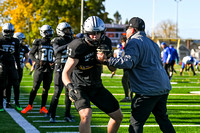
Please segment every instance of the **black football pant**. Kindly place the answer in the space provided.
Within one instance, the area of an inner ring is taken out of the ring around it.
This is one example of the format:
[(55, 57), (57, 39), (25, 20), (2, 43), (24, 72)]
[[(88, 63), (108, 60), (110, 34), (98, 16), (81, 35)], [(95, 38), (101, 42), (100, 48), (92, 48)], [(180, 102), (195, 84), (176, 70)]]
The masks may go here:
[[(54, 85), (55, 91), (51, 101), (49, 110), (49, 114), (51, 114), (51, 117), (54, 118), (55, 118), (57, 105), (58, 105), (60, 95), (62, 92), (64, 85), (62, 81), (62, 71), (64, 67), (64, 63), (63, 65), (55, 65), (55, 70), (54, 81)], [(66, 117), (70, 116), (71, 102), (68, 95), (68, 90), (65, 86), (65, 104), (66, 110), (65, 115)]]
[(165, 63), (163, 63), (163, 66), (169, 78), (169, 73), (170, 65)]
[(19, 74), (18, 72), (19, 77), (18, 81), (17, 79), (8, 79), (8, 86), (6, 88), (6, 95), (7, 103), (10, 103), (11, 95), (11, 88), (13, 87), (14, 92), (14, 96), (15, 104), (18, 105), (19, 105), (19, 101), (20, 87), (20, 83), (22, 78), (23, 70), (24, 69), (20, 69)]
[(19, 72), (19, 83), (20, 85), (23, 75), (23, 69), (18, 70)]
[(11, 88), (13, 85), (14, 92), (14, 96), (15, 104), (18, 105), (19, 105), (19, 96), (20, 92), (19, 88), (20, 88), (18, 80), (15, 80), (13, 83), (8, 81), (8, 86), (6, 88), (6, 95), (7, 103), (10, 103), (11, 95)]
[(4, 64), (0, 63), (1, 67), (2, 66), (0, 70), (0, 85), (1, 83), (0, 87), (2, 87), (1, 89), (0, 100), (0, 104), (2, 104), (3, 100), (3, 93), (4, 89), (6, 89), (6, 93), (7, 103), (11, 102), (10, 101), (11, 93), (11, 86), (13, 86), (14, 90), (14, 94), (15, 104), (18, 105), (19, 105), (19, 83), (18, 81), (19, 77), (18, 72), (16, 68), (14, 63), (8, 64)]
[(131, 114), (129, 130), (129, 133), (143, 133), (143, 127), (151, 112), (154, 114), (156, 121), (159, 125), (160, 128), (163, 133), (175, 133), (174, 127), (169, 119), (167, 114), (167, 110), (166, 106), (167, 102), (168, 94), (156, 96), (148, 96), (140, 95), (136, 94), (134, 98), (132, 100), (131, 106), (132, 110)]
[(50, 88), (51, 83), (52, 81), (53, 75), (53, 71), (49, 72), (42, 72), (38, 70), (35, 70), (34, 76), (33, 87), (30, 93), (29, 102), (30, 105), (32, 105), (35, 98), (37, 94), (37, 92), (40, 87), (42, 80), (43, 82), (43, 87), (42, 98), (41, 107), (44, 107), (46, 104), (47, 99), (48, 95), (48, 91)]

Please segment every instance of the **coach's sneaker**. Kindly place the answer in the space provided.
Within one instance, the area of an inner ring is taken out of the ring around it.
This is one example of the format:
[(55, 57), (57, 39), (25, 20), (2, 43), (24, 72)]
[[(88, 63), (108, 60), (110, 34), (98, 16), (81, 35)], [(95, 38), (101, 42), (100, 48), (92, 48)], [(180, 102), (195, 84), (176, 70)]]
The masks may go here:
[(22, 111), (22, 107), (19, 106), (21, 105), (15, 105), (15, 109), (19, 111)]
[(44, 105), (41, 109), (40, 107), (40, 113), (44, 113), (47, 114), (48, 112), (48, 111), (45, 107)]
[(21, 111), (21, 113), (26, 114), (27, 112), (32, 110), (34, 108), (29, 104), (26, 108)]

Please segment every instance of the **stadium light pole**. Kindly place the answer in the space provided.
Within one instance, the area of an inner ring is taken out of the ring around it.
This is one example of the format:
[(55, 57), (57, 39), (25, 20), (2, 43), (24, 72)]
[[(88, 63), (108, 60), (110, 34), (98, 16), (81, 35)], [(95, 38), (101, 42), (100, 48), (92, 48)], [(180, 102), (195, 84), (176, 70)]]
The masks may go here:
[(83, 19), (84, 5), (84, 0), (81, 0), (81, 22), (80, 27), (81, 25), (80, 30), (80, 32), (83, 33)]
[(177, 1), (177, 10), (176, 23), (176, 38), (178, 38), (178, 5), (181, 0), (175, 0), (176, 3)]

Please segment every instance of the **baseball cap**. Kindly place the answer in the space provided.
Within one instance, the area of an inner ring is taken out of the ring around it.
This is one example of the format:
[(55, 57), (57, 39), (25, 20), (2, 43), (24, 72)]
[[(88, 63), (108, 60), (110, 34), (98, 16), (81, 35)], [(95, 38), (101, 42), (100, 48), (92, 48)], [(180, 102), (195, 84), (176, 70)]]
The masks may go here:
[(161, 45), (166, 45), (166, 43), (164, 42), (162, 42)]
[(118, 43), (117, 48), (122, 48), (122, 46), (123, 45), (119, 44)]
[(141, 18), (137, 17), (134, 17), (130, 19), (128, 25), (130, 27), (136, 28), (140, 31), (143, 31), (145, 28), (145, 24), (143, 20)]

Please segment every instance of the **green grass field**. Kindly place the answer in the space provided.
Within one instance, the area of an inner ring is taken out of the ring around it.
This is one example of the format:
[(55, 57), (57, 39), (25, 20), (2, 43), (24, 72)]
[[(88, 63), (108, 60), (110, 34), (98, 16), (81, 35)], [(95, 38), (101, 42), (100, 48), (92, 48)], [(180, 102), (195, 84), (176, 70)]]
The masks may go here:
[[(193, 76), (192, 72), (184, 72), (182, 77), (179, 73), (180, 66), (176, 66), (177, 74), (174, 74), (172, 81), (172, 90), (170, 93), (168, 101), (168, 114), (170, 119), (174, 126), (177, 133), (200, 133), (200, 94), (193, 94), (189, 92), (194, 91), (200, 91), (200, 73), (197, 71), (197, 76)], [(75, 116), (76, 122), (72, 123), (63, 122), (64, 112), (65, 112), (64, 105), (64, 89), (59, 101), (59, 105), (57, 109), (57, 116), (56, 120), (60, 122), (54, 123), (49, 123), (49, 119), (45, 119), (43, 114), (39, 114), (39, 109), (41, 102), (41, 98), (42, 88), (40, 88), (34, 102), (33, 109), (32, 113), (21, 114), (26, 120), (38, 129), (41, 133), (60, 132), (78, 132), (78, 127), (80, 119), (78, 114), (73, 105), (71, 109), (71, 114)], [(103, 83), (106, 88), (112, 92), (117, 99), (119, 101), (124, 98), (124, 92), (121, 83), (122, 74), (122, 70), (117, 70), (117, 75), (112, 78), (109, 76), (102, 76)], [(106, 133), (106, 128), (109, 118), (107, 115), (94, 106), (92, 106), (93, 113), (91, 125), (92, 125), (92, 133)], [(25, 132), (12, 118), (6, 111), (4, 112), (0, 112), (0, 132), (5, 133), (21, 133)], [(23, 108), (28, 105), (28, 101), (30, 90), (31, 92), (33, 78), (25, 68), (24, 71), (24, 76), (21, 85), (20, 103)], [(120, 103), (120, 104), (124, 117), (120, 128), (118, 132), (121, 133), (127, 133), (128, 131), (129, 119), (131, 110), (130, 107), (130, 103)], [(145, 125), (144, 129), (144, 133), (161, 133), (161, 132), (155, 120), (153, 115), (150, 116)], [(49, 94), (47, 104), (48, 109), (54, 91), (53, 82), (49, 91)], [(108, 70), (104, 68), (104, 73), (109, 74)]]

